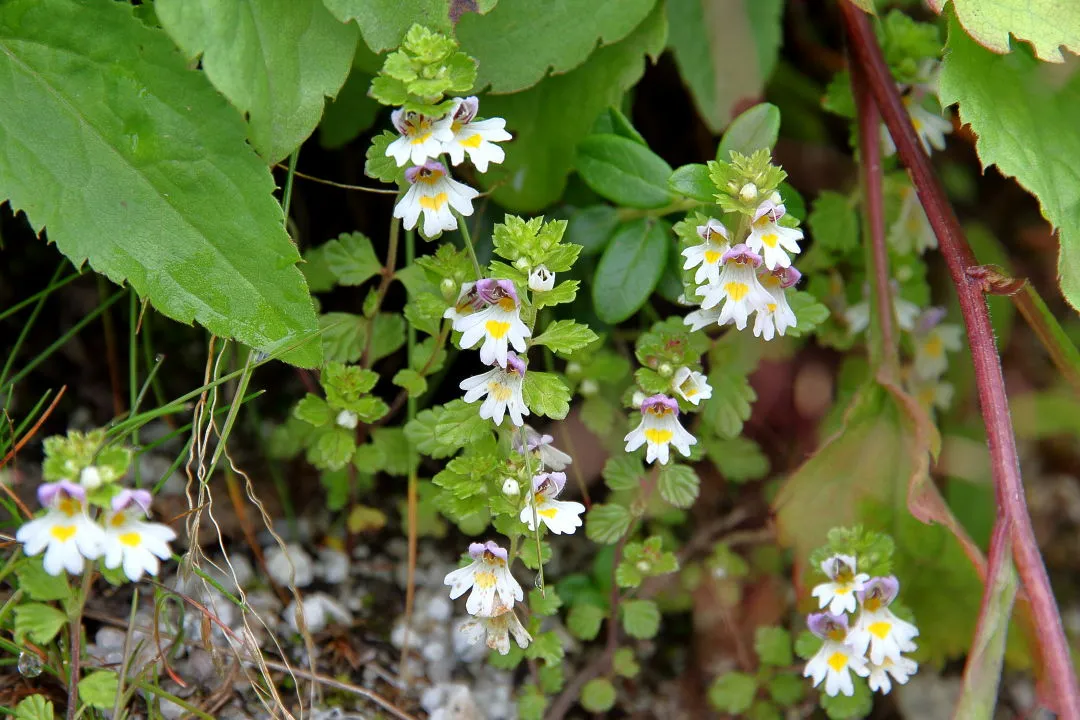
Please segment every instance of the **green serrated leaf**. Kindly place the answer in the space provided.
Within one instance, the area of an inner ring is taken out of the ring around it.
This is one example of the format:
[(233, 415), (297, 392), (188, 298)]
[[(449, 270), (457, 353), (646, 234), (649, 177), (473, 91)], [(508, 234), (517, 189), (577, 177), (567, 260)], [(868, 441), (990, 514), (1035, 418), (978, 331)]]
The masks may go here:
[(708, 697), (711, 705), (719, 711), (737, 715), (745, 712), (751, 707), (756, 693), (757, 685), (753, 676), (739, 672), (730, 672), (719, 677), (713, 682), (708, 691)]
[(587, 326), (572, 320), (557, 320), (548, 325), (544, 332), (534, 338), (533, 344), (546, 346), (556, 353), (565, 356), (572, 356), (575, 351), (583, 348), (598, 340), (597, 335)]
[(547, 292), (539, 292), (533, 294), (533, 304), (538, 309), (559, 304), (569, 303), (575, 301), (580, 284), (580, 280), (567, 280), (560, 283)]
[[(1005, 0), (988, 5), (976, 0), (953, 0), (952, 4), (963, 28), (982, 45), (999, 53), (1008, 53), (1010, 49), (1010, 35), (1031, 42), (1039, 59), (1051, 62), (1064, 62), (1061, 46), (1076, 54), (1080, 54), (1080, 6), (1065, 0)], [(940, 13), (947, 0), (928, 0), (928, 4)]]
[(244, 0), (159, 0), (153, 4), (159, 21), (191, 62), (200, 57), (202, 68), (216, 88), (247, 116), (251, 142), (270, 164), (281, 161), (312, 133), (322, 115), (325, 97), (336, 97), (350, 71), (357, 41), (356, 29), (336, 21), (320, 0), (266, 0), (253, 4)]
[(846, 254), (859, 250), (859, 220), (851, 201), (848, 197), (831, 191), (821, 191), (807, 220), (816, 246), (832, 252)]
[(556, 614), (562, 605), (562, 602), (555, 588), (548, 586), (543, 593), (538, 588), (534, 588), (529, 591), (529, 607), (531, 612), (543, 616), (550, 616)]
[(392, 379), (393, 384), (405, 389), (409, 397), (417, 397), (423, 394), (427, 388), (427, 380), (415, 370), (409, 369), (404, 369), (397, 372)]
[(691, 466), (674, 463), (663, 466), (659, 474), (658, 488), (661, 495), (667, 502), (676, 507), (685, 509), (691, 506), (698, 496), (700, 488), (700, 480)]
[(670, 204), (673, 198), (667, 184), (672, 172), (671, 167), (661, 158), (643, 145), (618, 135), (590, 135), (578, 147), (577, 170), (587, 185), (600, 195), (620, 205), (638, 208), (658, 208)]
[(616, 691), (614, 685), (606, 678), (594, 678), (585, 684), (581, 693), (581, 705), (588, 711), (596, 713), (606, 712), (614, 706), (616, 699)]
[(336, 426), (319, 435), (314, 445), (308, 449), (307, 458), (312, 464), (321, 469), (338, 470), (343, 469), (351, 459), (356, 448), (355, 439), (353, 432)]
[(375, 253), (370, 239), (358, 232), (340, 234), (338, 238), (327, 242), (324, 246), (325, 260), (328, 267), (337, 277), (339, 284), (352, 286), (361, 284), (378, 273), (383, 268)]
[(621, 505), (612, 503), (608, 504), (593, 504), (586, 517), (586, 534), (589, 539), (602, 544), (614, 544), (626, 533), (631, 521), (631, 516), (627, 508)]
[(87, 705), (95, 708), (112, 710), (119, 690), (117, 673), (103, 670), (89, 673), (80, 680), (77, 687), (80, 700)]
[(760, 626), (756, 629), (754, 647), (760, 662), (765, 665), (770, 665), (778, 667), (784, 667), (792, 664), (794, 660), (792, 653), (792, 642), (790, 634), (786, 629), (774, 626)]
[(865, 682), (855, 682), (854, 687), (854, 693), (851, 697), (840, 694), (830, 696), (822, 692), (820, 696), (820, 705), (831, 720), (852, 720), (856, 718), (863, 718), (870, 714), (873, 707), (873, 695)]
[(777, 675), (769, 680), (767, 687), (770, 698), (781, 707), (791, 707), (802, 701), (805, 694), (807, 684), (805, 679), (794, 674), (785, 673)]
[(465, 403), (461, 400), (455, 400), (442, 406), (438, 406), (422, 412), (405, 426), (405, 435), (418, 451), (437, 459), (448, 457), (467, 445), (473, 443), (490, 434), (490, 423), (480, 417), (476, 407)]
[(794, 644), (794, 650), (796, 655), (804, 660), (810, 660), (818, 651), (822, 645), (823, 641), (808, 630), (802, 630), (796, 637)]
[(635, 638), (646, 639), (654, 637), (659, 629), (661, 615), (656, 603), (650, 600), (641, 600), (636, 599), (624, 601), (620, 606), (623, 626), (628, 635)]
[(544, 695), (535, 685), (529, 684), (522, 688), (518, 695), (517, 704), (518, 715), (521, 720), (543, 720), (545, 710), (547, 706), (547, 701)]
[(558, 420), (565, 418), (569, 411), (570, 392), (561, 378), (553, 373), (534, 371), (529, 370), (526, 374), (523, 382), (522, 393), (526, 406), (535, 414)]
[(16, 574), (18, 581), (18, 587), (33, 600), (42, 601), (66, 601), (73, 595), (66, 575), (52, 576), (43, 569), (43, 560), (41, 556), (36, 556), (31, 558), (24, 558), (17, 567)]
[(14, 609), (14, 639), (17, 644), (21, 644), (27, 638), (39, 645), (47, 645), (67, 623), (67, 616), (57, 608), (43, 603), (30, 602), (17, 605)]
[(373, 139), (365, 154), (366, 159), (364, 169), (367, 176), (385, 183), (401, 185), (405, 182), (404, 174), (405, 168), (397, 166), (396, 162), (393, 158), (386, 155), (386, 148), (399, 137), (394, 133), (385, 130)]
[(564, 648), (559, 636), (552, 630), (535, 635), (533, 642), (525, 650), (525, 657), (530, 658), (541, 658), (548, 664), (558, 664), (564, 656)]
[(374, 317), (369, 361), (374, 362), (395, 352), (406, 343), (406, 326), (404, 318), (398, 313), (380, 313)]
[(327, 362), (356, 362), (360, 360), (367, 342), (368, 321), (360, 315), (341, 312), (334, 312), (321, 315), (319, 321), (324, 356)]
[(602, 471), (602, 475), (609, 488), (614, 491), (630, 490), (638, 488), (645, 475), (645, 470), (639, 456), (623, 453), (618, 453), (611, 456), (606, 462)]
[(0, 105), (0, 198), (10, 200), (13, 209), (25, 211), (36, 233), (47, 227), (50, 240), (78, 266), (85, 262), (117, 283), (125, 281), (166, 316), (190, 324), (194, 319), (218, 336), (233, 337), (264, 352), (282, 352), (283, 360), (311, 368), (321, 361), (319, 342), (300, 343), (316, 331), (315, 315), (307, 287), (295, 263), (301, 258), (285, 231), (281, 208), (273, 197), (274, 181), (264, 161), (246, 144), (243, 120), (211, 86), (204, 73), (189, 69), (163, 31), (143, 25), (127, 3), (98, 4), (60, 0), (18, 0), (0, 5), (0, 96), (21, 99)]
[(729, 438), (737, 436), (741, 432), (743, 424), (750, 417), (752, 404), (757, 396), (750, 384), (747, 375), (735, 368), (729, 367), (714, 367), (708, 379), (713, 391), (712, 397), (706, 401), (703, 413), (704, 420), (722, 436)]
[(635, 658), (632, 648), (623, 647), (616, 650), (612, 662), (612, 668), (615, 673), (623, 677), (631, 678), (636, 677), (640, 671), (640, 667)]
[(624, 92), (642, 77), (646, 53), (655, 60), (663, 50), (667, 30), (661, 6), (656, 7), (624, 40), (594, 51), (584, 64), (566, 73), (545, 78), (534, 87), (524, 91), (505, 95), (493, 95), (483, 98), (483, 113), (487, 116), (503, 117), (514, 136), (513, 150), (501, 165), (493, 167), (480, 178), (485, 187), (493, 190), (493, 199), (504, 207), (520, 211), (541, 209), (551, 204), (561, 195), (574, 160), (578, 144), (589, 132), (596, 117), (606, 108), (621, 101)]
[(606, 613), (604, 609), (594, 604), (588, 603), (579, 603), (571, 607), (566, 620), (567, 628), (573, 636), (581, 640), (590, 641), (597, 637)]
[(703, 164), (696, 163), (682, 166), (674, 170), (668, 181), (668, 187), (674, 192), (710, 205), (714, 203), (716, 190), (715, 186), (710, 178), (708, 168)]
[(35, 694), (24, 699), (16, 706), (14, 716), (15, 720), (54, 720), (54, 710), (52, 701), (48, 700), (43, 695)]
[(828, 307), (819, 302), (812, 294), (802, 291), (788, 291), (787, 298), (789, 306), (796, 317), (796, 325), (787, 329), (787, 336), (795, 338), (806, 336), (829, 318), (830, 312)]
[(316, 395), (309, 393), (297, 403), (293, 410), (293, 416), (308, 423), (313, 426), (318, 427), (328, 424), (331, 419), (331, 409), (324, 399)]
[(619, 323), (629, 318), (643, 306), (658, 283), (666, 265), (670, 242), (670, 227), (666, 222), (650, 218), (643, 218), (625, 224), (615, 233), (598, 263), (593, 283), (593, 304), (600, 319), (611, 324)]
[(726, 480), (738, 483), (759, 479), (768, 474), (770, 466), (769, 460), (757, 444), (747, 438), (741, 436), (728, 439), (710, 438), (705, 441), (705, 448), (707, 456), (716, 466)]

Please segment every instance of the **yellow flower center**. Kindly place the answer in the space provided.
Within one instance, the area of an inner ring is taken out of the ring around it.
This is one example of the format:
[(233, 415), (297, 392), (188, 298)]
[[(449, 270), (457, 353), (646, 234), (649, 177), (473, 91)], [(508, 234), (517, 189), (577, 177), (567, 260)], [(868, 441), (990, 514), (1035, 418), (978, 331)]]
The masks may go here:
[(840, 672), (847, 666), (847, 655), (842, 652), (836, 651), (828, 658), (827, 663), (835, 672)]
[(69, 517), (73, 517), (80, 511), (81, 507), (79, 502), (71, 498), (63, 498), (58, 505), (58, 510)]
[(766, 307), (768, 312), (771, 313), (775, 312), (777, 308), (777, 304), (775, 303), (767, 303)]
[(474, 583), (477, 588), (484, 589), (488, 589), (494, 586), (497, 581), (493, 572), (477, 572), (474, 577)]
[(460, 142), (462, 146), (474, 149), (478, 148), (484, 139), (479, 134), (475, 134), (471, 136)]
[(510, 328), (510, 323), (494, 320), (490, 320), (485, 323), (485, 329), (490, 336), (496, 339), (500, 339), (504, 337)]
[(673, 432), (667, 429), (649, 428), (644, 431), (644, 434), (648, 442), (654, 444), (663, 444), (669, 442), (673, 436)]
[(738, 282), (729, 282), (724, 285), (724, 289), (729, 299), (738, 302), (744, 299), (747, 295), (749, 291), (749, 287), (746, 283)]
[(509, 400), (512, 394), (510, 388), (504, 384), (493, 381), (488, 384), (488, 388), (490, 395), (500, 402), (505, 402)]
[(771, 248), (775, 248), (777, 244), (778, 240), (778, 235), (774, 233), (769, 233), (761, 236), (761, 240), (765, 246)]
[(553, 519), (556, 515), (558, 511), (554, 508), (549, 508), (537, 511), (538, 515), (547, 519)]
[(878, 621), (867, 626), (867, 630), (876, 637), (883, 640), (887, 637), (891, 629), (891, 623), (886, 621)]
[(944, 349), (943, 344), (940, 338), (937, 334), (931, 334), (926, 340), (923, 347), (925, 353), (932, 357), (941, 357), (944, 353)]
[(420, 195), (419, 202), (422, 208), (432, 210), (439, 210), (448, 202), (448, 195), (444, 191), (433, 195)]
[(110, 525), (115, 528), (120, 527), (126, 523), (126, 518), (124, 512), (117, 512), (110, 520)]
[(55, 539), (61, 542), (65, 542), (71, 539), (76, 534), (76, 527), (73, 525), (56, 525), (51, 528), (50, 535)]
[(431, 136), (431, 132), (429, 131), (427, 132), (423, 132), (420, 134), (413, 136), (409, 142), (413, 145), (418, 145), (423, 143), (427, 141)]
[(704, 254), (705, 261), (710, 264), (716, 264), (722, 258), (722, 253), (715, 250), (707, 249)]
[(139, 533), (135, 532), (129, 532), (120, 535), (118, 539), (122, 545), (133, 548), (138, 547), (141, 543), (141, 537)]

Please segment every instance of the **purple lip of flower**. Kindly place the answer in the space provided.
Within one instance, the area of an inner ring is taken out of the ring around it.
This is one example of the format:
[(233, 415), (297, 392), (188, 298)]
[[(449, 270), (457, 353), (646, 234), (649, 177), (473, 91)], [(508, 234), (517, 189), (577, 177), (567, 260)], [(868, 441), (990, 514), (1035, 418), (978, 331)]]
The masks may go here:
[(661, 406), (677, 416), (679, 412), (677, 401), (663, 394), (657, 394), (643, 400), (641, 404), (641, 412), (655, 412), (654, 409)]
[(856, 593), (861, 604), (868, 598), (876, 595), (880, 600), (882, 606), (888, 606), (894, 600), (898, 593), (899, 589), (899, 582), (895, 576), (874, 577), (865, 584), (863, 589)]
[(759, 205), (754, 214), (753, 221), (755, 222), (767, 215), (772, 222), (777, 222), (785, 213), (787, 208), (782, 204), (778, 204), (767, 198)]
[(51, 506), (61, 493), (67, 496), (78, 500), (83, 503), (86, 498), (86, 492), (83, 487), (75, 483), (65, 479), (54, 483), (47, 483), (40, 485), (37, 492), (39, 503), (46, 507)]
[(133, 503), (140, 507), (144, 513), (148, 513), (152, 500), (152, 496), (149, 491), (142, 489), (123, 489), (111, 500), (111, 506), (114, 511), (121, 511)]
[(778, 276), (781, 281), (781, 288), (787, 289), (797, 284), (802, 277), (802, 273), (793, 266), (790, 266), (777, 272)]
[(493, 541), (488, 540), (482, 546), (485, 553), (489, 553), (494, 556), (504, 561), (506, 561), (508, 557), (508, 552)]
[(945, 317), (947, 313), (946, 309), (942, 307), (930, 307), (923, 311), (917, 322), (915, 330), (916, 334), (925, 334), (938, 325)]
[(720, 234), (725, 240), (729, 238), (728, 232), (725, 226), (717, 220), (710, 218), (705, 225), (696, 226), (696, 233), (705, 241), (710, 241), (712, 234)]
[(810, 630), (819, 637), (823, 638), (827, 638), (830, 632), (838, 627), (842, 627), (846, 633), (848, 626), (848, 620), (846, 615), (833, 615), (827, 612), (812, 613), (808, 618), (807, 623)]
[(521, 377), (524, 377), (527, 365), (517, 354), (512, 351), (508, 351), (507, 356), (507, 370), (515, 372)]
[(408, 182), (413, 183), (417, 182), (418, 180), (431, 182), (447, 174), (447, 169), (442, 163), (432, 160), (428, 160), (422, 165), (411, 167), (405, 171), (405, 176)]
[(471, 557), (475, 559), (479, 559), (483, 556), (485, 549), (484, 543), (471, 543), (469, 546), (468, 552)]
[(476, 290), (481, 299), (490, 305), (498, 303), (500, 299), (507, 297), (512, 299), (516, 307), (519, 301), (513, 282), (505, 279), (499, 279), (485, 278), (476, 282)]
[(469, 123), (476, 117), (478, 110), (478, 98), (474, 96), (464, 98), (460, 99), (457, 107), (454, 112), (453, 122), (459, 124), (464, 125)]
[(761, 256), (753, 251), (745, 243), (739, 243), (723, 254), (721, 261), (726, 264), (728, 262), (736, 262), (742, 264), (752, 264), (755, 269), (762, 264), (762, 260)]
[(534, 492), (542, 493), (549, 498), (557, 497), (565, 486), (566, 480), (566, 475), (562, 472), (551, 472), (537, 475), (533, 477), (533, 488)]

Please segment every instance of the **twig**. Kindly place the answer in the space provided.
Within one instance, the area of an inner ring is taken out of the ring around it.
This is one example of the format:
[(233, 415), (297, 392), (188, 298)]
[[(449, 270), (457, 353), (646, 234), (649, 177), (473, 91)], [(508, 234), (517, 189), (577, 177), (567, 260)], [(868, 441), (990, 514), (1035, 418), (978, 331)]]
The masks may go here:
[[(297, 676), (313, 682), (340, 690), (368, 699), (381, 707), (392, 715), (402, 720), (416, 720), (415, 717), (398, 708), (388, 700), (375, 692), (353, 685), (310, 671), (295, 668), (291, 669), (286, 665), (270, 660), (263, 660), (264, 664), (271, 669), (286, 672), (291, 672)], [(249, 660), (244, 663), (251, 664)]]
[[(943, 188), (933, 172), (931, 164), (919, 140), (868, 19), (862, 11), (846, 0), (840, 6), (856, 64), (865, 71), (869, 87), (909, 174), (938, 241), (957, 292), (971, 350), (980, 405), (986, 428), (999, 514), (997, 522), (1008, 524), (1019, 575), (1030, 598), (1042, 662), (1054, 689), (1060, 717), (1072, 720), (1080, 719), (1080, 693), (1060, 617), (1027, 510), (1001, 366), (981, 284), (969, 277), (966, 271), (977, 264)], [(991, 592), (990, 577), (984, 592)]]
[[(397, 190), (391, 189), (375, 188), (341, 183), (306, 174), (293, 169), (293, 173), (296, 177), (322, 184), (347, 190), (360, 191), (381, 194), (397, 194)], [(280, 162), (275, 165), (275, 168), (283, 169), (287, 169), (288, 166)]]

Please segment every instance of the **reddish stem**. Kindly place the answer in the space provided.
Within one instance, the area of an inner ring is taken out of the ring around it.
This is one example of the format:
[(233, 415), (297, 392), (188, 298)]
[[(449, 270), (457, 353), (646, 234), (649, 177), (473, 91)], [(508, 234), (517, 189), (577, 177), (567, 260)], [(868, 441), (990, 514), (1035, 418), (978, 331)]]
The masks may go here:
[(1080, 696), (1062, 623), (1033, 531), (1026, 504), (1001, 367), (981, 285), (967, 275), (967, 269), (977, 264), (944, 190), (932, 170), (930, 160), (921, 145), (866, 15), (846, 0), (840, 4), (855, 62), (865, 73), (873, 95), (937, 237), (951, 277), (956, 288), (971, 351), (980, 405), (986, 430), (999, 513), (997, 523), (1008, 523), (1019, 577), (1028, 594), (1036, 626), (1041, 658), (1054, 690), (1061, 718), (1080, 720)]

